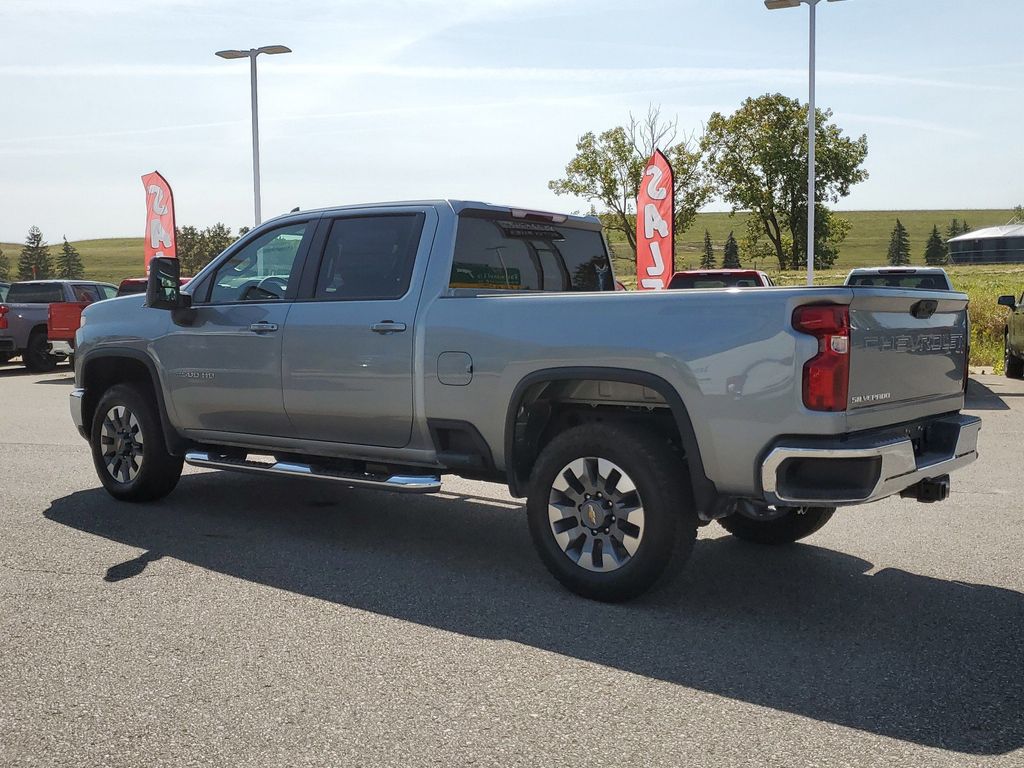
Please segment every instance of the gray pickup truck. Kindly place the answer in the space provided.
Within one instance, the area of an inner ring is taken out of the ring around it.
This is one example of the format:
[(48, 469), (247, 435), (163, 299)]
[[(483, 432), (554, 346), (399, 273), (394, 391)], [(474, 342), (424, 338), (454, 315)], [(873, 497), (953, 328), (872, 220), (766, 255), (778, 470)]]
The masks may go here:
[(643, 292), (617, 292), (599, 220), (456, 201), (429, 201), (336, 208), (285, 215), (252, 230), (181, 289), (175, 260), (155, 259), (146, 296), (120, 298), (88, 307), (77, 336), (76, 387), (71, 396), (71, 416), (90, 446), (100, 481), (116, 499), (147, 502), (171, 492), (186, 464), (412, 493), (438, 491), (445, 473), (501, 483), (526, 501), (528, 526), (544, 565), (567, 587), (590, 598), (615, 602), (640, 594), (692, 550), (698, 526), (715, 520), (739, 538), (770, 544), (793, 542), (820, 529), (838, 508), (899, 494), (928, 502), (947, 496), (950, 472), (975, 461), (980, 420), (963, 414), (967, 344), (966, 296), (958, 293), (849, 287)]
[(71, 350), (65, 350), (59, 355), (52, 353), (47, 335), (48, 309), (51, 303), (89, 303), (115, 297), (118, 288), (110, 284), (79, 280), (40, 280), (16, 282), (10, 285), (0, 309), (0, 362), (7, 362), (10, 358), (20, 355), (26, 367), (32, 372), (45, 372), (53, 370), (58, 361), (69, 354)]

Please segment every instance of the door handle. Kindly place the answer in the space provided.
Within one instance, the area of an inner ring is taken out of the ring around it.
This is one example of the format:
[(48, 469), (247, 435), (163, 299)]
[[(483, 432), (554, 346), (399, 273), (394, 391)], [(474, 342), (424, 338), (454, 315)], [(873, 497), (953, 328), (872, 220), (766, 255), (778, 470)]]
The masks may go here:
[(374, 332), (382, 334), (404, 332), (407, 327), (405, 323), (392, 321), (381, 321), (370, 326), (370, 329)]
[(249, 330), (258, 333), (266, 333), (278, 331), (278, 325), (274, 323), (271, 323), (264, 321), (253, 323), (249, 325)]

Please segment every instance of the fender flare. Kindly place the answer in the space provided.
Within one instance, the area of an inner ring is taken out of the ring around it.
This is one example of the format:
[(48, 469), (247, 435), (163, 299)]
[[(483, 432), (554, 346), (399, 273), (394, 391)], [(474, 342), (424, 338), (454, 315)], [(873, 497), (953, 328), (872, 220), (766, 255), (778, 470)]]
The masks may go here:
[(170, 421), (156, 365), (149, 355), (137, 349), (113, 347), (97, 349), (86, 354), (80, 363), (83, 374), (82, 383), (85, 387), (87, 394), (89, 389), (85, 377), (88, 366), (100, 360), (109, 359), (129, 359), (143, 364), (147, 371), (160, 418), (166, 449), (173, 455), (183, 455), (190, 443), (180, 436)]
[(679, 394), (669, 382), (657, 375), (637, 370), (609, 367), (564, 367), (538, 370), (525, 376), (515, 387), (507, 410), (504, 439), (504, 461), (508, 484), (513, 496), (522, 496), (523, 485), (517, 475), (513, 458), (516, 418), (523, 396), (528, 388), (539, 383), (578, 379), (605, 380), (640, 385), (657, 392), (667, 403), (675, 420), (682, 442), (697, 510), (704, 511), (712, 508), (718, 495), (715, 485), (706, 475), (699, 445), (688, 410)]

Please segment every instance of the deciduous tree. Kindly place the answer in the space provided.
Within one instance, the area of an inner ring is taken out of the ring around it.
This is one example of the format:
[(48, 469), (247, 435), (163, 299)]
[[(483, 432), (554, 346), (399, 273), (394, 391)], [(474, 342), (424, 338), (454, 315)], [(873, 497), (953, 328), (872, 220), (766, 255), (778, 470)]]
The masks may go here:
[(223, 223), (219, 222), (200, 231), (196, 226), (184, 226), (176, 229), (176, 245), (178, 258), (181, 263), (182, 274), (192, 276), (197, 273), (237, 239)]
[(550, 181), (548, 187), (557, 194), (579, 197), (605, 209), (608, 214), (601, 217), (607, 229), (620, 232), (636, 255), (636, 201), (646, 164), (656, 148), (661, 150), (672, 165), (675, 183), (674, 195), (676, 215), (674, 225), (675, 234), (678, 238), (692, 223), (698, 209), (710, 199), (711, 190), (702, 173), (699, 143), (689, 136), (680, 140), (677, 120), (662, 120), (659, 108), (651, 107), (644, 118), (638, 120), (631, 115), (628, 125), (611, 128), (601, 133), (588, 132), (578, 139), (575, 155), (565, 167), (565, 177)]
[(2, 249), (0, 249), (0, 280), (10, 280), (10, 262), (8, 257), (4, 253)]
[[(781, 269), (806, 262), (806, 243), (800, 232), (806, 233), (808, 152), (807, 147), (807, 106), (779, 93), (746, 99), (737, 111), (727, 117), (715, 112), (709, 120), (702, 144), (715, 188), (735, 211), (749, 210), (773, 248)], [(867, 178), (868, 174), (862, 167), (868, 151), (866, 135), (850, 139), (831, 121), (832, 111), (816, 109), (816, 212), (848, 195), (851, 187)], [(816, 263), (830, 252), (826, 244), (830, 228), (838, 226), (826, 218), (824, 228), (815, 226)]]

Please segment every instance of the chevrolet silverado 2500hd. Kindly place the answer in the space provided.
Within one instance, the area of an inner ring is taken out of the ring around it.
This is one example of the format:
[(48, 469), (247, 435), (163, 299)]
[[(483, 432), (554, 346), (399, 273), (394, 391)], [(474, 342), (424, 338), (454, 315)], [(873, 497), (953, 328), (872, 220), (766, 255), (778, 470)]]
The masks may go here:
[(184, 462), (197, 466), (323, 480), (408, 493), (437, 491), (444, 473), (503, 483), (527, 502), (528, 525), (544, 565), (567, 587), (592, 599), (621, 600), (640, 594), (692, 548), (698, 526), (715, 520), (739, 538), (772, 544), (796, 541), (821, 528), (838, 508), (899, 494), (928, 502), (946, 498), (950, 472), (975, 460), (979, 419), (963, 414), (967, 342), (966, 296), (955, 292), (844, 287), (617, 292), (599, 220), (466, 202), (430, 201), (347, 207), (294, 213), (266, 222), (227, 249), (182, 289), (174, 260), (154, 259), (147, 295), (88, 306), (78, 336), (72, 417), (90, 446), (99, 478), (112, 496), (129, 502), (157, 499), (175, 488)]

